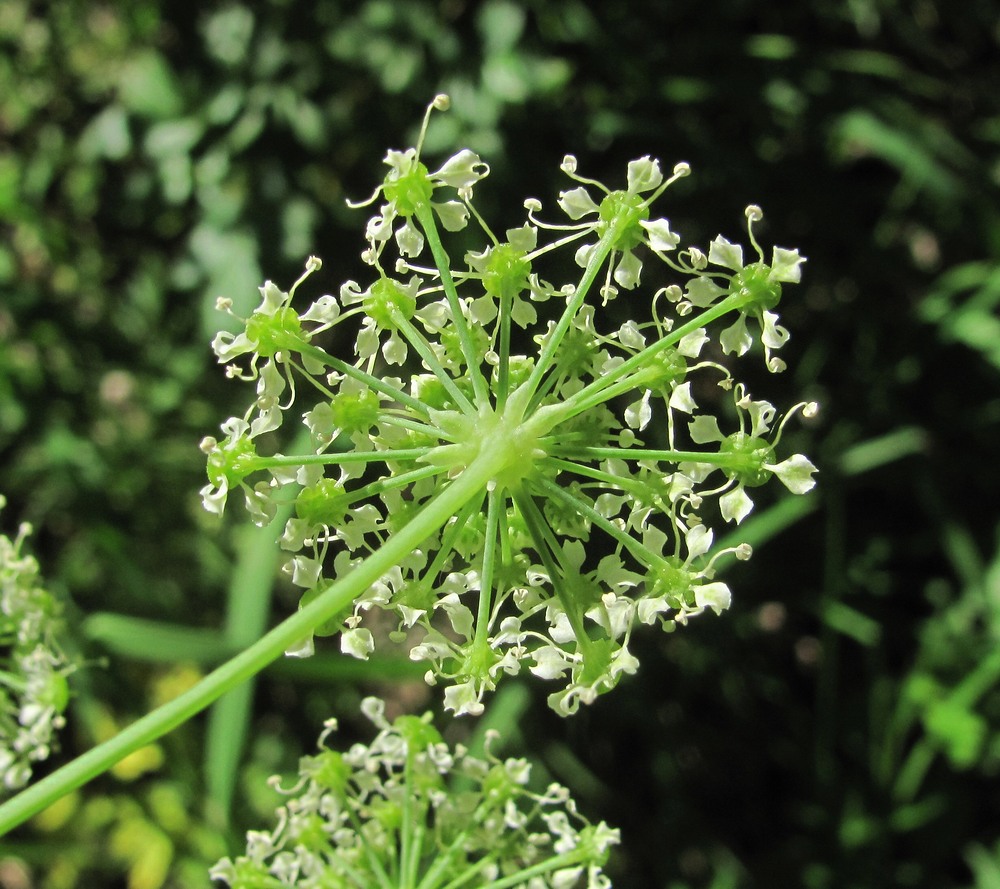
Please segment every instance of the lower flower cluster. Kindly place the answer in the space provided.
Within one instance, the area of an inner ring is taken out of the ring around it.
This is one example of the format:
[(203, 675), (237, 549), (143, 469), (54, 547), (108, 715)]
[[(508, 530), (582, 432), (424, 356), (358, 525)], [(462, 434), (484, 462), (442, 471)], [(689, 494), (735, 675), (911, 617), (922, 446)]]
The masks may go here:
[[(5, 789), (12, 790), (25, 786), (31, 777), (33, 764), (47, 759), (52, 749), (54, 734), (66, 723), (63, 714), (69, 699), (67, 676), (72, 669), (56, 638), (59, 625), (57, 601), (41, 584), (38, 564), (34, 557), (24, 552), (25, 541), (32, 529), (23, 523), (14, 539), (0, 534), (0, 779)], [(0, 511), (6, 501), (0, 495)]]
[(389, 723), (382, 700), (366, 698), (361, 708), (379, 731), (370, 745), (356, 744), (343, 753), (325, 747), (326, 740), (337, 727), (332, 719), (320, 739), (320, 752), (300, 760), (298, 783), (283, 792), (289, 800), (278, 809), (275, 830), (248, 833), (246, 855), (219, 861), (210, 874), (235, 889), (290, 886), (311, 889), (334, 887), (418, 889), (488, 885), (497, 889), (605, 889), (611, 885), (602, 869), (611, 847), (619, 842), (619, 833), (602, 822), (593, 826), (580, 816), (566, 789), (554, 783), (540, 793), (530, 789), (530, 765), (523, 759), (472, 756), (465, 747), (448, 748), (426, 717), (403, 716)]

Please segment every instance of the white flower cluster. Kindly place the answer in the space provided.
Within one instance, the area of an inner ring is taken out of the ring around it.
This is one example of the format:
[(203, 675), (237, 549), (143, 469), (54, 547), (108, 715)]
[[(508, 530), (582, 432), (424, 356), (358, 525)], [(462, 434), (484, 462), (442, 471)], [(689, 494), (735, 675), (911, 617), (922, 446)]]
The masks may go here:
[(601, 869), (612, 845), (619, 843), (619, 833), (602, 822), (591, 826), (579, 815), (567, 789), (554, 783), (541, 793), (529, 790), (530, 764), (521, 758), (501, 760), (488, 753), (485, 758), (474, 757), (461, 745), (451, 750), (425, 717), (403, 716), (389, 723), (381, 700), (367, 697), (361, 708), (379, 731), (370, 745), (356, 744), (343, 754), (325, 747), (325, 742), (337, 723), (329, 720), (317, 755), (302, 758), (298, 783), (283, 792), (290, 799), (278, 809), (275, 830), (248, 832), (246, 855), (221, 860), (210, 873), (234, 889), (281, 886), (317, 889), (332, 887), (420, 886), (424, 889), (465, 886), (502, 886), (511, 889), (605, 889), (611, 885)]
[[(7, 790), (22, 788), (30, 779), (33, 764), (47, 758), (51, 752), (54, 733), (65, 725), (63, 713), (68, 702), (67, 676), (71, 669), (55, 638), (58, 621), (57, 601), (40, 585), (38, 563), (32, 556), (23, 552), (23, 545), (32, 529), (24, 522), (13, 540), (0, 534), (0, 781)], [(0, 511), (6, 500), (0, 495)]]
[[(779, 419), (774, 405), (753, 397), (718, 354), (742, 355), (759, 342), (770, 371), (785, 367), (776, 353), (789, 338), (776, 313), (784, 285), (799, 281), (803, 259), (795, 251), (776, 247), (768, 263), (752, 232), (761, 210), (747, 208), (747, 232), (755, 257), (745, 265), (742, 247), (719, 235), (706, 249), (682, 249), (666, 218), (650, 219), (650, 207), (688, 167), (678, 163), (669, 179), (648, 156), (628, 164), (625, 190), (615, 191), (577, 174), (576, 160), (567, 156), (562, 168), (577, 184), (558, 199), (570, 222), (542, 222), (540, 201), (528, 200), (528, 221), (498, 237), (474, 209), (472, 191), (487, 169), (472, 152), (461, 151), (433, 174), (419, 161), (419, 147), (387, 156), (390, 173), (371, 201), (384, 200), (367, 229), (370, 283), (349, 282), (298, 312), (291, 303), (302, 278), (286, 293), (268, 281), (243, 333), (217, 337), (214, 350), (233, 376), (256, 381), (257, 397), (245, 415), (225, 422), (223, 440), (205, 439), (209, 481), (202, 494), (207, 508), (220, 513), (229, 494), (240, 489), (256, 522), (268, 522), (280, 501), (295, 501), (280, 544), (291, 554), (286, 568), (307, 602), (364, 563), (404, 529), (424, 528), (421, 538), (357, 596), (351, 609), (321, 630), (340, 633), (342, 651), (364, 658), (376, 645), (364, 617), (372, 607), (396, 613), (400, 638), (416, 631), (411, 657), (429, 663), (428, 681), (446, 683), (445, 705), (457, 713), (478, 713), (500, 677), (525, 671), (562, 685), (549, 699), (558, 712), (570, 714), (638, 667), (628, 645), (635, 626), (657, 624), (668, 630), (707, 610), (722, 612), (730, 603), (730, 589), (715, 577), (714, 517), (739, 524), (754, 506), (748, 491), (776, 477), (795, 494), (810, 490), (815, 469), (804, 455), (777, 456), (785, 424), (794, 413), (812, 414), (815, 404), (798, 404)], [(637, 303), (636, 318), (609, 328), (603, 307), (623, 290), (639, 290), (644, 263), (654, 261), (675, 281)], [(305, 394), (311, 397), (296, 411), (311, 433), (308, 454), (277, 454), (267, 438)], [(455, 268), (441, 234), (475, 222), (485, 242)], [(321, 348), (325, 333), (354, 327), (354, 355), (338, 358)], [(557, 286), (542, 275), (566, 273), (551, 257), (571, 249), (580, 275)], [(399, 254), (391, 272), (384, 267), (393, 233)], [(311, 653), (309, 638), (294, 654)], [(307, 276), (321, 264), (310, 258)]]

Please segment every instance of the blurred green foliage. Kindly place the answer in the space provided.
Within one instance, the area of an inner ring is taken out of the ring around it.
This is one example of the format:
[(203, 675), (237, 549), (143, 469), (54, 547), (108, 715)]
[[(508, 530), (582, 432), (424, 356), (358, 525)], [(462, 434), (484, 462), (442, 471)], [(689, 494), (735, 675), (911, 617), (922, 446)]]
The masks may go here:
[[(404, 146), (432, 94), (449, 91), (455, 108), (430, 130), (429, 152), (467, 145), (486, 154), (495, 172), (482, 191), (488, 214), (511, 194), (553, 200), (561, 155), (573, 151), (591, 176), (616, 180), (627, 160), (646, 154), (691, 162), (695, 175), (678, 187), (670, 221), (688, 240), (705, 242), (760, 202), (770, 238), (809, 256), (804, 296), (785, 307), (793, 371), (767, 386), (777, 404), (815, 397), (824, 411), (794, 445), (821, 463), (820, 488), (805, 508), (760, 504), (753, 562), (733, 568), (734, 612), (668, 638), (642, 637), (641, 674), (577, 718), (561, 722), (546, 712), (541, 687), (508, 731), (598, 816), (623, 827), (616, 886), (988, 889), (1000, 885), (1000, 661), (1000, 559), (997, 446), (1000, 429), (1000, 52), (996, 4), (987, 0), (813, 0), (786, 7), (747, 0), (642, 4), (572, 0), (386, 0), (179, 4), (6, 0), (0, 6), (0, 487), (11, 501), (5, 517), (32, 520), (44, 572), (79, 612), (157, 621), (210, 652), (255, 608), (226, 593), (243, 544), (234, 528), (214, 528), (197, 504), (203, 469), (198, 439), (214, 432), (241, 395), (213, 365), (207, 343), (223, 319), (212, 310), (217, 294), (249, 307), (264, 277), (292, 281), (308, 252), (324, 256), (323, 288), (357, 274), (364, 218), (343, 203), (371, 192), (386, 148)], [(188, 726), (163, 741), (161, 759), (127, 780), (111, 775), (2, 846), (42, 886), (195, 887), (206, 863), (273, 808), (263, 776), (291, 767), (325, 716), (345, 714), (361, 692), (333, 664), (304, 680), (268, 673), (245, 712), (219, 727)], [(108, 713), (127, 721), (153, 702), (162, 673), (91, 621), (93, 666), (79, 676), (63, 758), (99, 740)], [(242, 760), (203, 766), (207, 731), (253, 736)], [(255, 602), (274, 620), (295, 604), (263, 568)], [(178, 637), (149, 636), (148, 660), (171, 659)], [(399, 701), (425, 706), (420, 687), (400, 685)]]

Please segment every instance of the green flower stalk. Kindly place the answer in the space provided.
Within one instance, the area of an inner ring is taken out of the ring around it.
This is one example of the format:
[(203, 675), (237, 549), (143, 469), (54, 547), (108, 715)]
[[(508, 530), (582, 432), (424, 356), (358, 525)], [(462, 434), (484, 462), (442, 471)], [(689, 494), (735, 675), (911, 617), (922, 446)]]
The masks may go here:
[[(0, 780), (6, 790), (17, 790), (29, 782), (34, 764), (47, 759), (51, 752), (55, 733), (65, 725), (64, 713), (69, 697), (67, 678), (72, 669), (57, 640), (60, 623), (58, 602), (42, 585), (37, 560), (23, 549), (32, 527), (22, 522), (14, 539), (0, 534)], [(7, 501), (0, 495), (0, 512)]]
[(290, 798), (278, 810), (275, 830), (249, 832), (245, 856), (219, 861), (210, 874), (234, 889), (295, 886), (304, 889), (335, 887), (363, 889), (455, 889), (486, 886), (499, 889), (605, 889), (611, 885), (602, 870), (611, 846), (619, 843), (619, 833), (602, 822), (593, 826), (580, 816), (566, 788), (552, 783), (542, 794), (529, 790), (530, 764), (521, 758), (501, 760), (487, 752), (485, 758), (473, 757), (461, 744), (452, 751), (430, 723), (430, 717), (403, 716), (389, 723), (381, 700), (366, 698), (361, 709), (379, 731), (370, 745), (356, 744), (343, 754), (325, 746), (337, 723), (330, 719), (320, 739), (318, 755), (301, 758), (297, 784), (282, 792)]
[[(769, 371), (785, 368), (777, 353), (789, 338), (776, 311), (786, 285), (799, 282), (803, 257), (777, 246), (767, 260), (753, 233), (761, 209), (747, 208), (748, 264), (741, 246), (719, 235), (705, 250), (688, 246), (651, 208), (689, 168), (680, 163), (665, 177), (658, 161), (645, 157), (628, 164), (625, 188), (617, 191), (577, 174), (577, 160), (567, 155), (561, 169), (575, 184), (558, 197), (564, 221), (544, 221), (540, 201), (528, 199), (526, 222), (498, 236), (474, 208), (473, 193), (489, 169), (473, 152), (464, 149), (431, 173), (420, 157), (430, 111), (448, 107), (443, 95), (430, 106), (417, 147), (387, 154), (388, 174), (368, 203), (379, 205), (366, 230), (369, 277), (299, 308), (295, 292), (322, 263), (310, 257), (305, 273), (287, 293), (269, 281), (240, 334), (219, 333), (213, 348), (231, 376), (255, 382), (257, 396), (245, 414), (222, 424), (223, 438), (205, 438), (209, 482), (202, 491), (205, 508), (221, 514), (230, 495), (240, 491), (255, 522), (267, 523), (281, 502), (295, 507), (281, 537), (291, 580), (302, 589), (302, 606), (335, 595), (324, 621), (287, 651), (296, 656), (311, 654), (315, 635), (339, 634), (343, 652), (365, 659), (376, 645), (365, 614), (378, 608), (396, 615), (396, 640), (411, 639), (410, 657), (427, 663), (427, 682), (444, 684), (445, 706), (456, 713), (481, 713), (484, 697), (504, 677), (526, 671), (558, 685), (549, 703), (568, 715), (638, 669), (628, 644), (637, 625), (658, 625), (668, 631), (709, 609), (719, 613), (730, 605), (730, 589), (714, 575), (713, 519), (739, 524), (754, 506), (749, 492), (775, 477), (796, 494), (811, 489), (815, 468), (801, 453), (780, 458), (782, 432), (792, 414), (815, 412), (815, 404), (797, 404), (781, 417), (768, 401), (756, 399), (717, 356), (746, 354), (759, 342)], [(286, 417), (293, 415), (309, 428), (311, 445), (307, 453), (280, 452)], [(455, 261), (445, 245), (446, 234), (478, 227), (481, 245)], [(602, 309), (626, 290), (637, 318), (609, 328)], [(322, 347), (329, 330), (350, 331), (354, 354), (336, 357)], [(647, 262), (669, 283), (638, 301)], [(580, 272), (571, 281), (549, 282), (567, 266), (553, 259), (569, 249)], [(405, 531), (406, 552), (389, 560), (387, 545)], [(745, 544), (733, 550), (740, 559), (751, 555)]]

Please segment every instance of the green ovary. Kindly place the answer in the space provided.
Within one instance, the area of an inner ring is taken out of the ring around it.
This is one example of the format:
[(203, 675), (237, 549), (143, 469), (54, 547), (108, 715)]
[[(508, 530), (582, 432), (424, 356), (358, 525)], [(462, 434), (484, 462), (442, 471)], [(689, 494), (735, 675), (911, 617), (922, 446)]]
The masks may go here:
[(300, 320), (296, 312), (290, 306), (282, 306), (272, 315), (259, 312), (254, 313), (247, 321), (246, 334), (249, 340), (257, 344), (256, 351), (263, 358), (269, 358), (281, 350), (292, 350), (308, 340), (302, 329)]
[(491, 253), (483, 277), (483, 286), (487, 293), (497, 297), (507, 294), (517, 294), (527, 289), (531, 264), (524, 258), (524, 254), (509, 244), (500, 244)]
[(612, 245), (614, 249), (622, 251), (631, 250), (643, 241), (644, 231), (639, 222), (648, 219), (649, 211), (640, 195), (620, 191), (613, 192), (602, 200), (599, 211), (600, 223), (598, 229), (602, 236), (607, 229), (623, 220), (620, 230)]
[(246, 476), (255, 470), (258, 457), (254, 444), (250, 439), (243, 438), (235, 440), (229, 447), (214, 449), (209, 455), (206, 468), (209, 481), (216, 487), (221, 487), (223, 480), (227, 482), (227, 487), (231, 490), (238, 486)]
[(720, 445), (720, 453), (731, 455), (733, 459), (722, 467), (727, 476), (735, 479), (747, 487), (756, 487), (766, 483), (773, 473), (763, 465), (774, 461), (774, 451), (767, 441), (758, 437), (752, 437), (740, 431), (727, 437)]
[(391, 173), (384, 183), (384, 192), (386, 199), (394, 203), (396, 211), (402, 216), (407, 218), (413, 216), (419, 207), (428, 204), (433, 193), (434, 186), (429, 177), (429, 172), (424, 164), (417, 162), (412, 169), (395, 179)]
[(667, 384), (672, 382), (679, 383), (683, 382), (688, 372), (688, 365), (686, 359), (676, 348), (665, 348), (655, 353), (644, 367), (636, 373), (636, 382), (650, 388)]
[(350, 498), (342, 484), (333, 479), (325, 478), (302, 490), (295, 501), (296, 516), (312, 526), (339, 526), (344, 522), (351, 505)]
[(683, 605), (694, 605), (694, 599), (691, 582), (692, 578), (691, 573), (683, 567), (681, 560), (674, 556), (669, 556), (661, 564), (653, 567), (651, 571), (652, 588), (650, 592), (652, 596), (663, 596), (672, 608), (679, 608)]
[(386, 330), (396, 328), (396, 318), (408, 320), (413, 316), (416, 308), (416, 297), (391, 279), (383, 278), (373, 284), (363, 302), (364, 310), (376, 323), (379, 328)]
[(363, 390), (356, 393), (337, 393), (330, 401), (332, 421), (335, 428), (347, 433), (358, 432), (367, 433), (378, 421), (380, 417), (380, 402), (376, 393), (370, 390)]
[(748, 313), (758, 315), (765, 310), (771, 310), (779, 303), (781, 295), (781, 284), (770, 278), (772, 270), (766, 263), (759, 262), (747, 266), (733, 275), (729, 288), (729, 294), (741, 296), (743, 301), (742, 310)]

